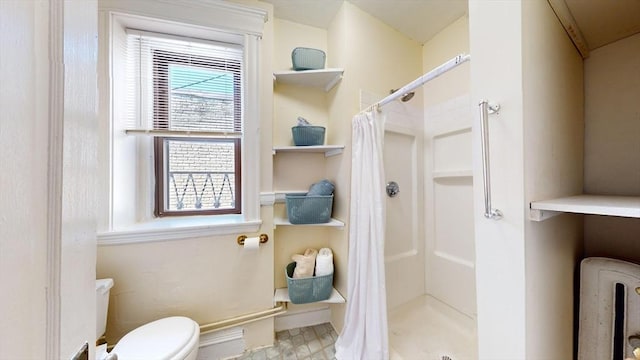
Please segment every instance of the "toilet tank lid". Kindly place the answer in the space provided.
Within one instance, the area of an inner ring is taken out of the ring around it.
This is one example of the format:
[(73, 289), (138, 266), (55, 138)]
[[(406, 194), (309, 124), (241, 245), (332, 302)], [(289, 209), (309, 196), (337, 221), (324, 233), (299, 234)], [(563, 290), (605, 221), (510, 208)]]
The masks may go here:
[(97, 279), (96, 282), (96, 292), (100, 292), (100, 293), (104, 294), (110, 290), (113, 287), (114, 283), (113, 279), (109, 278), (105, 278), (107, 279)]
[(180, 316), (175, 316), (154, 321), (139, 327), (125, 335), (116, 345), (112, 351), (122, 360), (137, 359), (156, 359), (161, 360), (180, 359), (190, 352), (192, 348), (197, 347), (199, 339), (199, 326), (196, 322), (189, 318)]

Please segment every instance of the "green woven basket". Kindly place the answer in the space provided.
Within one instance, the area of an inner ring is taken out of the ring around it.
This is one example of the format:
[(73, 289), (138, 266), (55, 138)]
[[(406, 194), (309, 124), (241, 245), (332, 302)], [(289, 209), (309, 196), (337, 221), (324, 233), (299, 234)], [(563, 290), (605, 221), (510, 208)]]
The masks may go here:
[(292, 262), (287, 265), (285, 271), (290, 301), (295, 304), (302, 304), (326, 300), (329, 298), (332, 292), (333, 273), (327, 275), (304, 278), (292, 278), (296, 263)]
[(314, 195), (286, 194), (285, 198), (288, 218), (290, 223), (295, 224), (314, 224), (327, 223), (331, 220), (333, 200), (333, 195)]
[(325, 137), (325, 127), (308, 125), (309, 126), (296, 126), (292, 127), (292, 135), (294, 142), (295, 146), (306, 146), (323, 145)]

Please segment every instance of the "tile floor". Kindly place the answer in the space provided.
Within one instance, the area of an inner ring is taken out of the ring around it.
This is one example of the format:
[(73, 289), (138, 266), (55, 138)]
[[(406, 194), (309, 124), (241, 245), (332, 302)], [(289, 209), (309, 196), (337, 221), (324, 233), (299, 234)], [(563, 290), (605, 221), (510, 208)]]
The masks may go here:
[(276, 340), (274, 346), (245, 352), (244, 354), (236, 358), (238, 360), (335, 360), (335, 355), (334, 343), (338, 335), (329, 323), (318, 325), (281, 331), (276, 333)]
[[(477, 341), (475, 320), (461, 313), (432, 297), (424, 295), (389, 311), (388, 323), (389, 329), (389, 348), (391, 360), (472, 360), (477, 358)], [(240, 360), (335, 360), (334, 342), (337, 338), (337, 334), (330, 323), (277, 332), (275, 346), (249, 351), (233, 359)]]

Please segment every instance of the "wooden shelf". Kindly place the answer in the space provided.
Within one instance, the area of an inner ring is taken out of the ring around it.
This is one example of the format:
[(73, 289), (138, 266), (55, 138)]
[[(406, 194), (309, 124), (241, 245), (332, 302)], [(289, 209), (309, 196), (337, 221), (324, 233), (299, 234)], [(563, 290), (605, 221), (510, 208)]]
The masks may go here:
[(327, 223), (313, 224), (294, 224), (290, 223), (288, 219), (280, 218), (276, 217), (275, 219), (274, 217), (274, 224), (276, 227), (279, 226), (305, 226), (310, 227), (308, 226), (315, 227), (336, 227), (341, 228), (345, 227), (343, 222), (333, 218)]
[(341, 80), (344, 70), (340, 68), (333, 68), (331, 69), (310, 70), (298, 71), (286, 71), (274, 72), (274, 77), (276, 82), (284, 83), (302, 86), (323, 88), (325, 92), (330, 90)]
[(542, 221), (559, 214), (564, 213), (571, 213), (601, 215), (626, 217), (635, 218), (640, 218), (640, 196), (613, 196), (591, 195), (579, 195), (548, 200), (531, 202), (530, 207), (530, 219), (536, 221)]
[[(277, 302), (291, 302), (289, 297), (288, 288), (279, 288), (275, 290), (274, 301)], [(333, 289), (329, 299), (322, 301), (317, 302), (320, 303), (335, 303), (333, 304), (341, 303), (345, 303), (346, 301), (342, 295), (334, 288)]]
[(326, 157), (334, 156), (342, 153), (345, 145), (320, 145), (318, 146), (279, 146), (273, 148), (273, 153), (283, 153), (287, 152), (294, 153), (324, 153)]

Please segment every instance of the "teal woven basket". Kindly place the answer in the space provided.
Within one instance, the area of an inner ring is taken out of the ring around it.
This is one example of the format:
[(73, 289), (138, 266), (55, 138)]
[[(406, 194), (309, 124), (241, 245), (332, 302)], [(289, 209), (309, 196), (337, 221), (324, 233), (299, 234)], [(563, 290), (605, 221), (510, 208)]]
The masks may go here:
[(306, 126), (296, 126), (292, 127), (292, 135), (295, 146), (315, 146), (324, 144), (325, 134), (325, 127), (308, 125)]
[(302, 304), (326, 300), (329, 298), (332, 292), (333, 273), (327, 275), (304, 278), (292, 278), (296, 263), (292, 262), (287, 265), (285, 271), (290, 301), (295, 304)]
[(302, 47), (297, 47), (293, 49), (291, 56), (292, 58), (292, 65), (293, 69), (297, 71), (302, 70), (315, 70), (324, 68), (325, 63), (326, 59), (326, 53), (319, 49), (310, 48)]
[(312, 224), (327, 223), (331, 220), (333, 200), (333, 195), (314, 195), (286, 194), (285, 198), (288, 218), (290, 223), (295, 224)]

